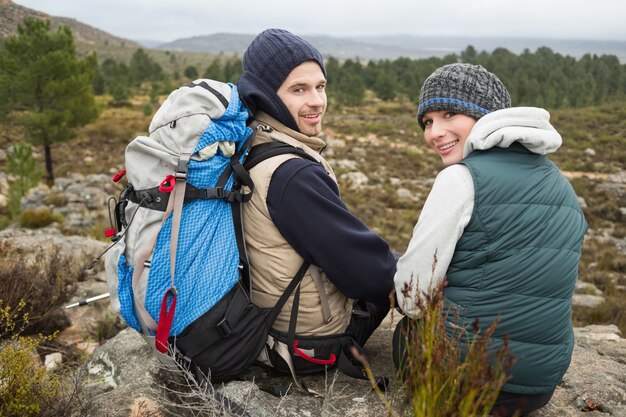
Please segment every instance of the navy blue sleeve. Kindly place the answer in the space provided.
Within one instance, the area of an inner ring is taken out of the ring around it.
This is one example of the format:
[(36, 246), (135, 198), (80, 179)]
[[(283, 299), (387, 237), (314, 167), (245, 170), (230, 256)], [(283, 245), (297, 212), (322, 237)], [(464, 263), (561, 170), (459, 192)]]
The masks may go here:
[(373, 232), (359, 219), (351, 213), (340, 198), (338, 188), (336, 184), (322, 166), (309, 160), (297, 158), (288, 160), (275, 171), (269, 186), (267, 202), (270, 214), (277, 228), (291, 246), (305, 259), (323, 269), (331, 281), (342, 293), (351, 298), (368, 301), (384, 306), (389, 306), (389, 294), (393, 287), (393, 279), (396, 268), (396, 261), (386, 241)]

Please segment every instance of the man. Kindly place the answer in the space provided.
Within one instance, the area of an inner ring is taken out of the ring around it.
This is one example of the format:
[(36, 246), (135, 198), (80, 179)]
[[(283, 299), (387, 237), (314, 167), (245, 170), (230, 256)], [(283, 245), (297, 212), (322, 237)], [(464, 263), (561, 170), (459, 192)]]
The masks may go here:
[[(310, 158), (289, 154), (271, 157), (250, 170), (256, 188), (251, 201), (244, 205), (244, 224), (252, 284), (252, 301), (260, 307), (273, 307), (305, 260), (311, 264), (301, 283), (298, 313), (295, 331), (298, 336), (307, 337), (337, 335), (349, 331), (361, 346), (384, 318), (389, 308), (389, 294), (393, 287), (395, 260), (386, 242), (370, 230), (349, 211), (339, 196), (338, 186), (332, 168), (320, 154), (327, 144), (320, 138), (323, 117), (327, 106), (325, 69), (322, 56), (309, 42), (285, 30), (268, 29), (257, 36), (246, 50), (243, 59), (244, 72), (238, 81), (239, 93), (252, 114), (257, 131), (253, 146), (272, 141), (283, 142), (303, 150)], [(274, 329), (285, 334), (289, 329), (293, 296), (274, 323)]]

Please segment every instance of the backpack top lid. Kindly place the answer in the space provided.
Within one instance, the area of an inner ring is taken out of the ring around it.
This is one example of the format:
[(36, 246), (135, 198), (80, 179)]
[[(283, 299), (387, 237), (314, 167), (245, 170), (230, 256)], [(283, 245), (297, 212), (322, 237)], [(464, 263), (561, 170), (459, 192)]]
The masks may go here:
[(207, 79), (199, 79), (185, 86), (179, 88), (170, 93), (169, 95), (155, 114), (149, 127), (149, 133), (151, 134), (157, 129), (178, 119), (196, 114), (207, 114), (213, 120), (219, 119), (223, 114), (231, 101), (232, 91), (237, 91), (233, 85)]
[[(252, 130), (246, 126), (248, 111), (240, 99), (235, 85), (207, 79), (199, 79), (172, 92), (163, 103), (154, 116), (149, 128), (150, 136), (139, 136), (128, 145), (125, 153), (126, 161), (127, 177), (136, 189), (147, 189), (159, 185), (167, 175), (173, 174), (181, 154), (190, 154), (192, 161), (198, 158), (198, 152), (216, 142), (229, 142), (239, 149), (244, 141), (252, 134)], [(219, 159), (203, 170), (220, 171), (228, 164), (228, 160)], [(193, 172), (188, 182), (197, 187), (201, 187), (204, 180), (197, 178)], [(203, 187), (212, 186), (208, 184)]]

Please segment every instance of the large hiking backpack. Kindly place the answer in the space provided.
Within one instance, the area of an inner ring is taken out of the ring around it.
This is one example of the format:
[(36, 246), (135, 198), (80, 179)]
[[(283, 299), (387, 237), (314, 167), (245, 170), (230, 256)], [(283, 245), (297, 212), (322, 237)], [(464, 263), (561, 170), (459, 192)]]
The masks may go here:
[(115, 208), (115, 245), (106, 253), (105, 263), (112, 307), (119, 312), (127, 324), (142, 334), (164, 362), (173, 357), (184, 358), (198, 378), (210, 377), (212, 381), (224, 381), (240, 376), (257, 357), (267, 339), (267, 332), (289, 295), (285, 295), (274, 309), (260, 309), (250, 302), (248, 269), (241, 226), (241, 204), (249, 201), (250, 195), (240, 192), (244, 185), (253, 193), (254, 187), (242, 164), (254, 133), (246, 124), (248, 113), (239, 98), (235, 86), (211, 80), (198, 80), (172, 92), (154, 116), (149, 128), (149, 136), (138, 136), (128, 146), (125, 153), (125, 170), (113, 179), (118, 182), (126, 174), (129, 186), (121, 193)]
[[(273, 308), (260, 308), (250, 301), (251, 288), (242, 222), (242, 205), (249, 201), (255, 187), (247, 171), (267, 158), (290, 152), (311, 159), (305, 151), (282, 142), (266, 143), (250, 148), (256, 129), (266, 129), (264, 125), (247, 126), (248, 112), (238, 96), (236, 86), (212, 80), (197, 80), (172, 92), (155, 114), (149, 128), (149, 136), (140, 136), (131, 141), (125, 151), (125, 170), (113, 178), (117, 183), (126, 174), (128, 184), (115, 204), (113, 245), (106, 254), (105, 267), (113, 311), (119, 312), (127, 324), (142, 334), (159, 359), (169, 366), (186, 367), (201, 383), (208, 379), (212, 382), (228, 381), (242, 375), (263, 351), (267, 364), (283, 372), (291, 373), (297, 385), (307, 391), (296, 379), (296, 373), (318, 372), (329, 365), (337, 365), (345, 374), (365, 378), (362, 368), (354, 367), (346, 354), (353, 341), (349, 334), (315, 337), (298, 337), (295, 333), (300, 282), (310, 266), (305, 261)], [(293, 293), (294, 299), (290, 331), (285, 335), (271, 330), (274, 320)]]

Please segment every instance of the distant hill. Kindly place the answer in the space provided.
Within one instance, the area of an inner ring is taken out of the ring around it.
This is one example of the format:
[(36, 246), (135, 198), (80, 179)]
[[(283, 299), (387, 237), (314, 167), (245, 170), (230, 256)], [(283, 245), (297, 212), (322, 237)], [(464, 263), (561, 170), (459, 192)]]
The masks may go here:
[[(621, 62), (626, 62), (626, 41), (601, 41), (519, 38), (506, 38), (426, 37), (411, 35), (400, 35), (357, 37), (340, 37), (309, 35), (303, 35), (325, 55), (335, 57), (339, 59), (358, 58), (362, 60), (393, 59), (400, 57), (406, 57), (415, 59), (433, 57), (442, 57), (448, 54), (461, 52), (471, 45), (479, 52), (484, 50), (490, 53), (501, 46), (518, 55), (528, 48), (532, 53), (539, 47), (548, 47), (558, 53), (579, 58), (588, 53), (600, 55), (607, 54), (617, 56)], [(242, 54), (255, 35), (219, 33), (215, 34), (181, 39), (155, 46), (156, 49), (218, 54)]]
[[(83, 56), (91, 51), (95, 51), (100, 61), (111, 58), (121, 62), (129, 62), (133, 53), (139, 48), (147, 49), (151, 46), (145, 46), (135, 41), (118, 37), (101, 30), (85, 24), (71, 18), (52, 16), (45, 13), (18, 5), (9, 0), (0, 0), (0, 39), (17, 34), (17, 27), (25, 18), (30, 17), (50, 20), (52, 30), (56, 30), (61, 24), (69, 27), (73, 34), (78, 55)], [(194, 65), (200, 68), (206, 68), (214, 58), (205, 53), (200, 54), (187, 52), (172, 53), (164, 50), (150, 50), (150, 54), (163, 68), (167, 72), (182, 72), (186, 65)], [(153, 46), (163, 42), (154, 42)]]
[(133, 48), (135, 49), (141, 47), (138, 43), (134, 41), (114, 36), (108, 33), (85, 24), (71, 18), (51, 16), (45, 13), (36, 10), (30, 9), (14, 3), (10, 0), (0, 0), (0, 38), (11, 36), (17, 33), (18, 24), (28, 17), (33, 17), (50, 20), (52, 29), (56, 30), (59, 26), (64, 25), (68, 26), (71, 30), (77, 45), (82, 45), (87, 48), (97, 46), (103, 46)]
[[(526, 48), (533, 52), (538, 48), (545, 46), (561, 54), (579, 58), (588, 53), (599, 55), (608, 54), (617, 56), (622, 63), (626, 63), (626, 41), (600, 41), (578, 40), (503, 38), (437, 37), (406, 35), (373, 36), (361, 37), (336, 37), (325, 35), (310, 35), (302, 34), (326, 55), (340, 59), (357, 58), (363, 60), (394, 59), (400, 57), (406, 57), (414, 59), (433, 57), (442, 57), (448, 54), (463, 52), (470, 44), (479, 52), (484, 51), (491, 53), (495, 49), (501, 47), (520, 55)], [(211, 56), (222, 53), (228, 55), (237, 54), (241, 56), (256, 34), (221, 33), (180, 39), (165, 43), (152, 40), (130, 40), (118, 37), (70, 18), (52, 16), (14, 3), (10, 0), (0, 0), (0, 39), (17, 33), (17, 25), (29, 16), (50, 20), (53, 30), (60, 25), (68, 25), (73, 33), (80, 54), (96, 49), (100, 58), (112, 57), (118, 60), (127, 61), (134, 50), (138, 48), (152, 49), (152, 54), (166, 70), (181, 70), (186, 65), (206, 66)], [(170, 52), (174, 52), (177, 56), (173, 59)]]

